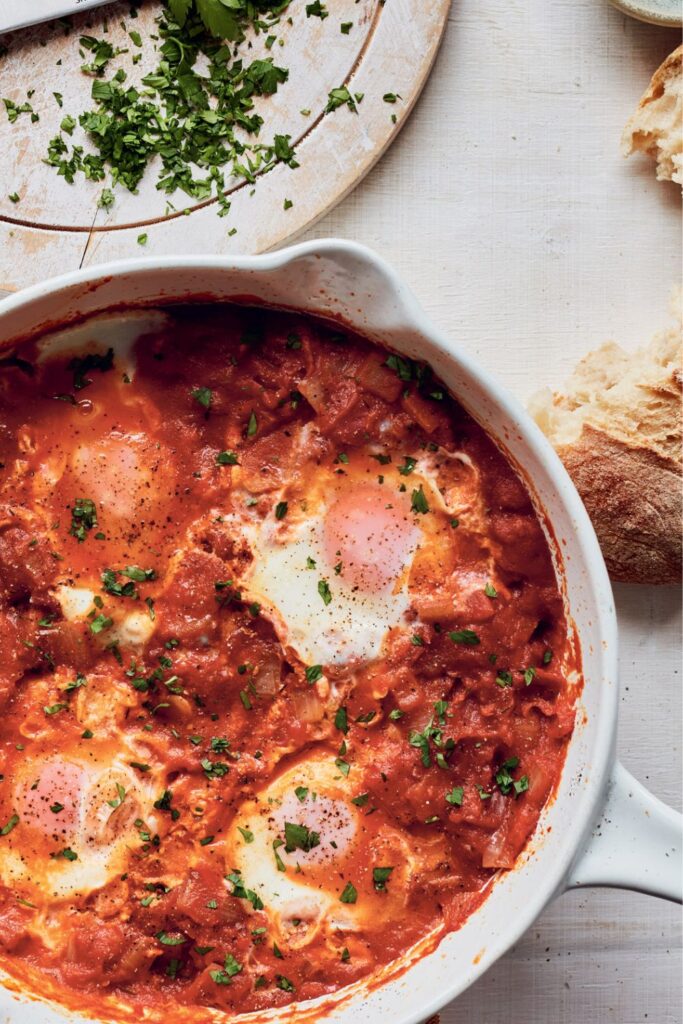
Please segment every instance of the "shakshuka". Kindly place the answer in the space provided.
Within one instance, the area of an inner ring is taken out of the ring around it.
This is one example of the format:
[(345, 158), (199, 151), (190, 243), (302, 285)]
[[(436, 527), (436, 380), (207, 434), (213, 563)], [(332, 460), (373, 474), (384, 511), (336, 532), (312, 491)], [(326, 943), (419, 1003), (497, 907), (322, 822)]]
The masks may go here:
[(458, 928), (483, 899), (495, 873), (514, 866), (558, 780), (574, 720), (580, 668), (547, 540), (524, 484), (497, 447), (425, 366), (389, 352), (335, 324), (295, 314), (225, 303), (114, 312), (27, 340), (0, 355), (0, 966), (26, 988), (89, 1012), (146, 1014), (214, 1008), (235, 1014), (321, 997), (386, 968), (418, 943)]

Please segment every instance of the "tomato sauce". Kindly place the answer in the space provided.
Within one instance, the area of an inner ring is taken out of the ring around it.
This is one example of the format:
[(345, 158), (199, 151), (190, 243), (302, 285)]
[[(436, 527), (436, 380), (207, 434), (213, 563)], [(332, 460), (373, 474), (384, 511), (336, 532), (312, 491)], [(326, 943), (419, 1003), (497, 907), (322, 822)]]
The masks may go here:
[(116, 1006), (167, 1016), (171, 1007), (251, 1012), (323, 996), (377, 972), (432, 934), (437, 938), (462, 925), (498, 872), (513, 868), (559, 778), (573, 724), (580, 672), (547, 540), (526, 489), (501, 452), (430, 371), (331, 324), (304, 316), (225, 304), (184, 306), (94, 319), (60, 335), (29, 339), (0, 360), (0, 965), (25, 985), (73, 1007), (117, 1015)]

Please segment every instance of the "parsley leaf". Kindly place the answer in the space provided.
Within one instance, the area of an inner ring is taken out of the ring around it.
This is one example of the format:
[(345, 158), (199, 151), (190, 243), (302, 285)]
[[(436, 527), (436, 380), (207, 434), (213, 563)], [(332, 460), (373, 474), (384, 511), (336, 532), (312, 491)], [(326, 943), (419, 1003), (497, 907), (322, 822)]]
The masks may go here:
[(285, 821), (285, 851), (291, 853), (297, 849), (307, 852), (320, 844), (320, 837), (318, 833), (311, 830), (305, 825)]
[(354, 885), (350, 882), (348, 882), (340, 896), (340, 902), (348, 904), (355, 904), (357, 901), (357, 891)]

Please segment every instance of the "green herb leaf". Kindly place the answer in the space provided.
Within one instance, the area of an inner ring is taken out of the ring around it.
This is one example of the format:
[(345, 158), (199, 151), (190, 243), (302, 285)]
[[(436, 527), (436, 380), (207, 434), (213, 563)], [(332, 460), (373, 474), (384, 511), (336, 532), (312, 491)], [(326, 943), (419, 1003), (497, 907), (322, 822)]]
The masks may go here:
[(238, 465), (238, 457), (234, 451), (220, 451), (216, 456), (216, 463), (219, 465)]
[(206, 387), (198, 387), (191, 392), (191, 396), (204, 408), (208, 410), (212, 403), (213, 394), (212, 390)]
[(19, 815), (13, 814), (9, 819), (5, 825), (0, 829), (0, 836), (4, 837), (8, 835), (16, 826), (20, 822)]
[(411, 497), (411, 507), (413, 512), (420, 514), (425, 514), (429, 512), (429, 506), (421, 484), (418, 489), (413, 490)]
[(335, 727), (347, 735), (349, 727), (348, 724), (348, 715), (346, 707), (340, 706), (337, 710), (334, 721)]
[(469, 629), (462, 629), (464, 630), (453, 631), (448, 633), (449, 638), (453, 643), (460, 644), (467, 646), (476, 646), (480, 644), (480, 638), (475, 632)]
[(318, 833), (309, 829), (307, 826), (286, 821), (284, 830), (285, 834), (285, 851), (290, 853), (297, 849), (307, 852), (320, 844), (320, 837)]
[(305, 673), (306, 678), (309, 683), (312, 684), (321, 678), (323, 674), (323, 669), (321, 665), (314, 665), (306, 668)]
[(373, 880), (375, 891), (382, 892), (386, 891), (386, 885), (394, 869), (393, 867), (377, 867), (373, 869)]
[(347, 904), (355, 904), (357, 901), (357, 891), (355, 887), (351, 882), (347, 882), (343, 891), (340, 896), (340, 902)]

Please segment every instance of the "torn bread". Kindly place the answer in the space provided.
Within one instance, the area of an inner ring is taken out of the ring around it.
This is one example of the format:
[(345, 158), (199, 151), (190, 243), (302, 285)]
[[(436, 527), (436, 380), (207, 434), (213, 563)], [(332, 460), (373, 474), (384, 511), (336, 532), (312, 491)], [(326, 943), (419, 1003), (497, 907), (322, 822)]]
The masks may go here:
[(680, 582), (683, 518), (682, 339), (679, 295), (677, 325), (656, 335), (648, 346), (629, 354), (611, 341), (582, 359), (562, 392), (552, 393), (547, 389), (533, 396), (529, 404), (530, 412), (551, 441), (571, 475), (593, 521), (610, 574), (618, 581), (656, 584)]
[(683, 185), (683, 44), (669, 56), (656, 71), (647, 90), (641, 99), (638, 107), (626, 125), (622, 137), (622, 148), (625, 156), (637, 151), (644, 152), (656, 161), (656, 175), (659, 180), (672, 180)]

